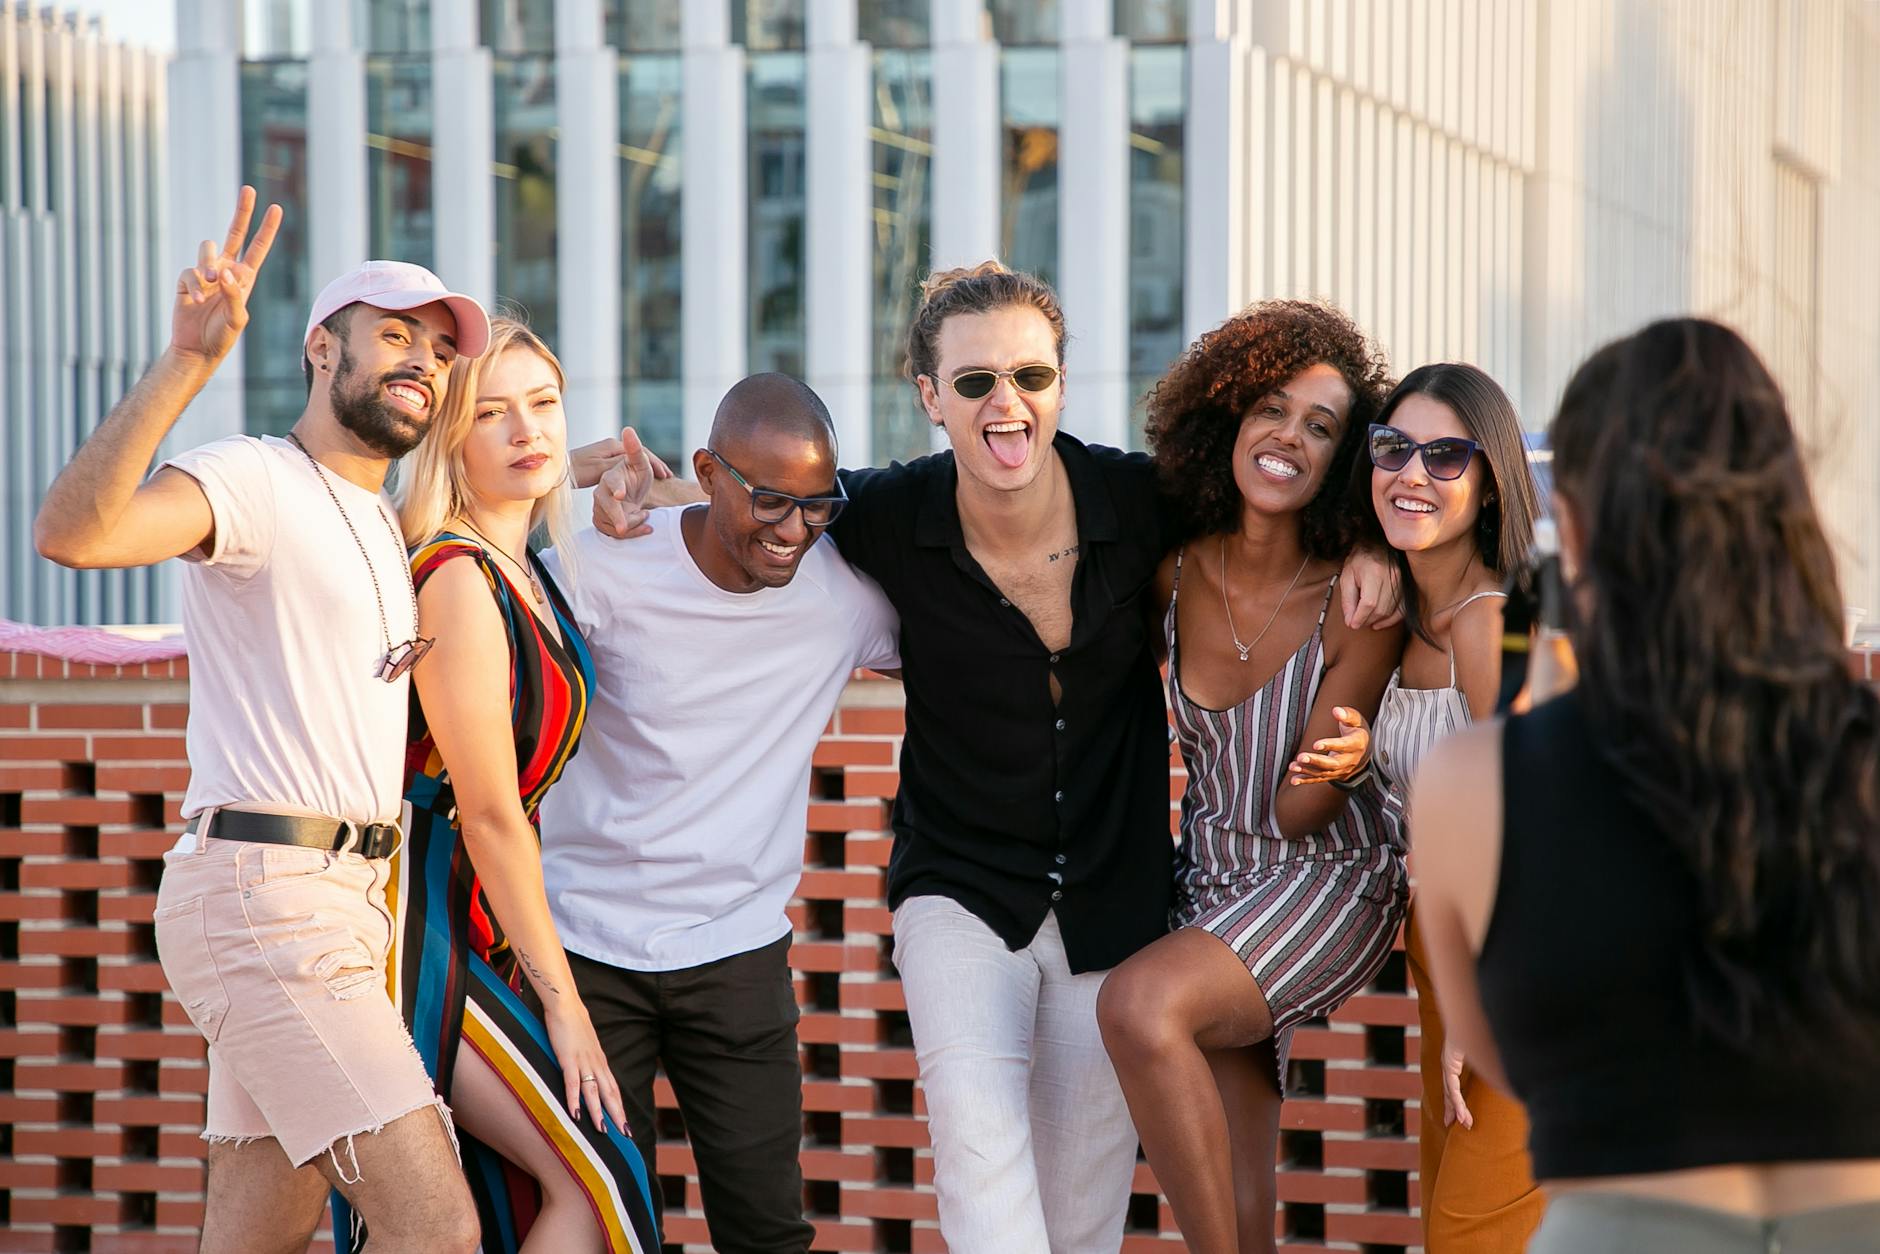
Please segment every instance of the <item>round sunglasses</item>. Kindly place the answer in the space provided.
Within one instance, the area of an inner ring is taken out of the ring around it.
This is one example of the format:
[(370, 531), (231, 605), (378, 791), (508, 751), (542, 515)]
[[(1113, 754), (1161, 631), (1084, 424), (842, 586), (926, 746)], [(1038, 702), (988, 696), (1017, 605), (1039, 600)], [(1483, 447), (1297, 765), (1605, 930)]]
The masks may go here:
[(1027, 393), (1040, 393), (1046, 391), (1058, 380), (1059, 372), (1056, 367), (1045, 364), (1033, 364), (1019, 367), (1010, 371), (997, 371), (978, 369), (962, 371), (949, 380), (941, 380), (963, 399), (978, 400), (990, 395), (1001, 379), (1011, 379), (1015, 387)]
[(1475, 440), (1459, 437), (1443, 437), (1424, 443), (1417, 442), (1404, 432), (1393, 427), (1374, 423), (1368, 427), (1368, 446), (1371, 462), (1379, 469), (1389, 472), (1401, 471), (1414, 454), (1421, 453), (1424, 469), (1431, 478), (1445, 481), (1457, 479), (1465, 472), (1480, 446)]

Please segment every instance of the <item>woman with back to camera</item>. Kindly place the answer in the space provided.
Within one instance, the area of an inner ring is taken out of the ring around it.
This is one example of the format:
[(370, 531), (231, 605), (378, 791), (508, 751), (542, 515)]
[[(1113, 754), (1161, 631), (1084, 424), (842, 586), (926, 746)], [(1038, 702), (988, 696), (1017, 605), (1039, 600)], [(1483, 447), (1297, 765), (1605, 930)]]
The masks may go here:
[(1139, 951), (1108, 975), (1098, 1000), (1098, 1022), (1147, 1155), (1192, 1251), (1272, 1250), (1278, 1122), (1290, 1029), (1339, 1005), (1373, 977), (1394, 944), (1406, 890), (1402, 856), (1375, 781), (1286, 787), (1286, 765), (1304, 745), (1337, 732), (1336, 708), (1373, 713), (1402, 647), (1400, 631), (1353, 630), (1330, 608), (1356, 529), (1347, 483), (1388, 385), (1384, 360), (1343, 313), (1312, 302), (1270, 301), (1252, 307), (1201, 338), (1171, 369), (1151, 397), (1148, 437), (1166, 488), (1188, 508), (1188, 543), (1163, 559), (1154, 589), (1168, 663), (1167, 689), (1190, 778), (1183, 799), (1171, 934)]
[[(643, 1253), (658, 1248), (644, 1164), (628, 1137), (619, 1090), (572, 978), (543, 886), (536, 809), (578, 747), (594, 677), (592, 661), (560, 589), (528, 544), (538, 525), (559, 542), (569, 534), (570, 471), (560, 365), (548, 347), (522, 323), (498, 316), (485, 355), (454, 373), (435, 429), (407, 465), (400, 510), (417, 592), (420, 634), (437, 642), (415, 673), (406, 768), (407, 840), (394, 859), (392, 880), (399, 927), (393, 948), (394, 996), (439, 1092), (452, 1106), (486, 1251)], [(540, 1016), (523, 1001), (525, 980), (540, 1000)]]
[(1580, 676), (1577, 688), (1521, 717), (1465, 730), (1430, 751), (1413, 787), (1420, 926), (1450, 1031), (1484, 1075), (1506, 1077), (1529, 1111), (1534, 1169), (1551, 1202), (1530, 1250), (1543, 1254), (1619, 1251), (1818, 1254), (1880, 1250), (1880, 696), (1847, 675), (1839, 585), (1782, 394), (1754, 352), (1734, 331), (1700, 319), (1660, 321), (1593, 354), (1568, 384), (1551, 434), (1563, 571)]
[[(1410, 780), (1420, 759), (1435, 742), (1493, 713), (1502, 683), (1504, 582), (1527, 564), (1539, 505), (1518, 415), (1507, 395), (1485, 371), (1464, 363), (1435, 363), (1411, 371), (1392, 392), (1368, 435), (1367, 456), (1353, 471), (1354, 504), (1372, 534), (1381, 534), (1401, 574), (1408, 641), (1370, 730), (1356, 711), (1340, 711), (1357, 754), (1301, 753), (1289, 769), (1296, 783), (1332, 778), (1366, 762), (1387, 781), (1386, 813), (1401, 829)], [(1406, 933), (1407, 959), (1418, 997), (1423, 1092), (1419, 1125), (1421, 1211), (1429, 1254), (1498, 1254), (1525, 1248), (1545, 1205), (1528, 1168), (1526, 1117), (1518, 1105), (1466, 1069), (1463, 1054), (1445, 1035), (1419, 940), (1414, 893)]]

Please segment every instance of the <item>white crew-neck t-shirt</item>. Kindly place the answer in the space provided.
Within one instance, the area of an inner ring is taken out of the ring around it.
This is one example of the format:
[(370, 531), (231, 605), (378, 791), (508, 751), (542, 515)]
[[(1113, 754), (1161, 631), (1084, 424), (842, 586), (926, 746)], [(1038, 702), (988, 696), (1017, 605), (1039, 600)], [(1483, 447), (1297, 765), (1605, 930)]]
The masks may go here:
[[(789, 585), (742, 594), (724, 591), (704, 576), (685, 546), (680, 524), (684, 506), (652, 511), (652, 536), (620, 542), (586, 530), (573, 542), (579, 562), (569, 595), (575, 617), (592, 650), (597, 676), (580, 749), (542, 803), (543, 866), (550, 905), (566, 949), (614, 966), (637, 971), (672, 971), (759, 949), (791, 931), (784, 911), (802, 875), (811, 756), (855, 667), (898, 668), (898, 618), (879, 588), (822, 539), (808, 549)], [(547, 563), (560, 576), (558, 554)]]
[(409, 693), (409, 677), (389, 683), (375, 675), (390, 642), (403, 644), (417, 633), (406, 555), (395, 515), (385, 498), (326, 470), (332, 496), (301, 449), (282, 439), (231, 436), (166, 461), (199, 482), (215, 516), (212, 551), (188, 553), (180, 580), (191, 689), (186, 741), (191, 774), (182, 812), (186, 818), (210, 807), (240, 805), (325, 814), (362, 823), (396, 821), (400, 811)]

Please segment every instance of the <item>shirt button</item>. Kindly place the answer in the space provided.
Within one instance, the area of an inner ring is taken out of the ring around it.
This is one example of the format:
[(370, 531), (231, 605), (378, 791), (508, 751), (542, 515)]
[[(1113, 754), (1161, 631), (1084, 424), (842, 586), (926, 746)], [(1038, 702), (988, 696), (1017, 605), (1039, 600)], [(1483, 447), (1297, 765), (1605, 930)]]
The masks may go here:
[(1064, 794), (1061, 790), (1060, 790), (1054, 793), (1054, 802), (1062, 803)]
[(1049, 658), (1049, 661), (1054, 664), (1059, 662), (1061, 654), (1056, 653), (1052, 653)]
[(1062, 899), (1063, 894), (1061, 890), (1054, 890), (1051, 895), (1050, 899), (1054, 902), (1059, 901)]
[(1059, 865), (1063, 865), (1067, 863), (1067, 855), (1060, 853), (1055, 856), (1055, 862)]
[(1009, 609), (1010, 604), (1009, 600), (1005, 598), (1000, 598), (999, 604), (1003, 607), (1008, 607)]
[(1066, 720), (1061, 718), (1056, 720), (1055, 727), (1060, 732), (1065, 730), (1067, 725)]

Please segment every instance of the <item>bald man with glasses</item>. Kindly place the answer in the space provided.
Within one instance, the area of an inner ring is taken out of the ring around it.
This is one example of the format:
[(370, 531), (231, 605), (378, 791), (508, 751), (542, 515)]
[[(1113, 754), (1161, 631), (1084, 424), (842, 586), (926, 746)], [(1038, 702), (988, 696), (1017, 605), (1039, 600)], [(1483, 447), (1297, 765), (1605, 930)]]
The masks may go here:
[(899, 621), (878, 587), (819, 538), (848, 502), (836, 477), (837, 447), (827, 408), (811, 389), (789, 375), (760, 374), (735, 384), (718, 407), (708, 445), (692, 457), (704, 503), (652, 510), (649, 537), (622, 542), (589, 530), (575, 542), (575, 560), (547, 559), (565, 587), (599, 673), (582, 748), (541, 808), (545, 885), (575, 978), (621, 1089), (633, 1139), (650, 1162), (655, 1151), (653, 1077), (661, 1063), (673, 1086), (696, 1159), (712, 1246), (719, 1251), (806, 1251), (814, 1231), (803, 1215), (801, 1074), (796, 1031), (798, 1009), (787, 957), (792, 929), (785, 912), (802, 872), (811, 755), (854, 669), (897, 670)]

